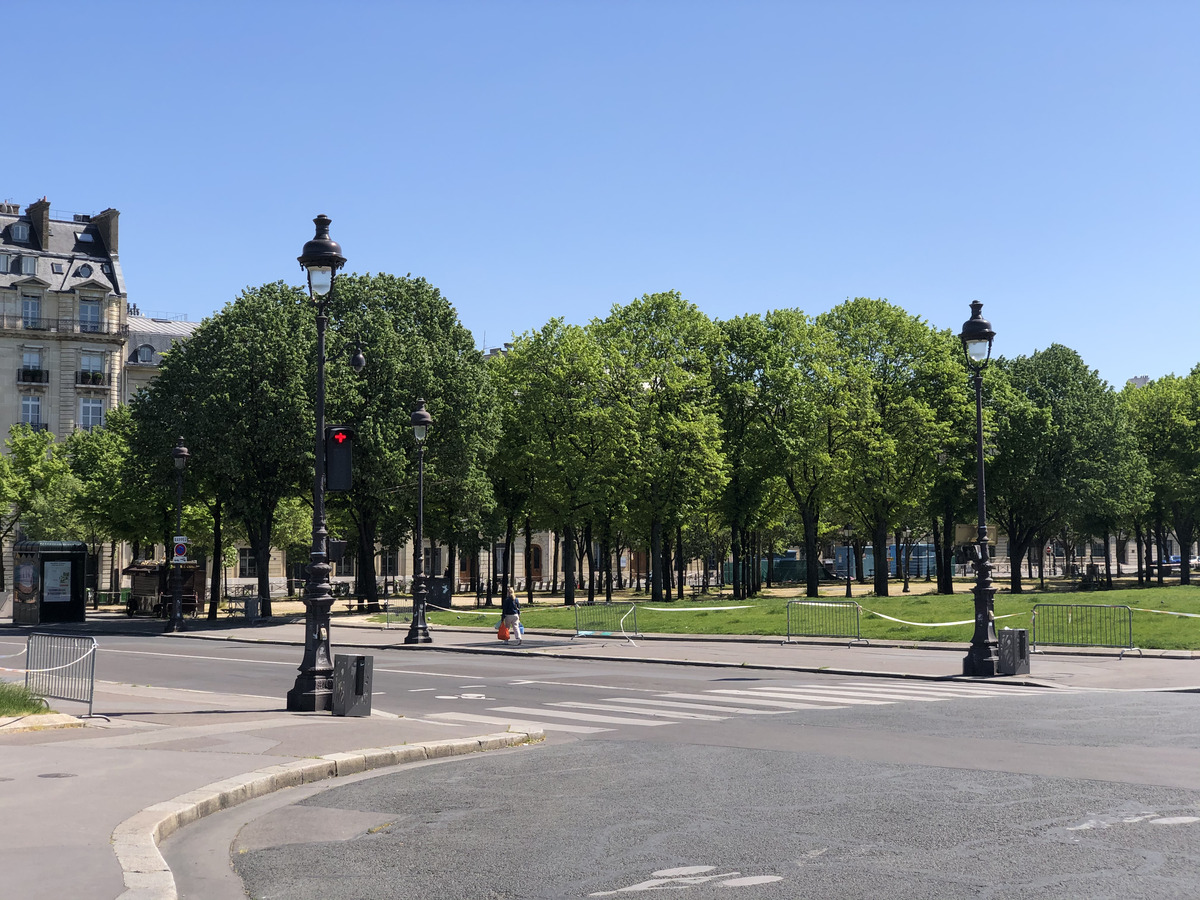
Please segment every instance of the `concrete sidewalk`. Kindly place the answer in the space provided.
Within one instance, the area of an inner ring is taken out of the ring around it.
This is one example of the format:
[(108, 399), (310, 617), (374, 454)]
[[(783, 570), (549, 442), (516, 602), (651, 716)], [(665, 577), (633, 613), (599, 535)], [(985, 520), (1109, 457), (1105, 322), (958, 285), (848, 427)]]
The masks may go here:
[[(19, 731), (30, 722), (0, 723), (0, 785), (6, 814), (0, 822), (0, 894), (17, 898), (174, 898), (174, 883), (155, 845), (171, 831), (203, 815), (285, 786), (403, 762), (512, 745), (542, 737), (522, 730), (462, 739), (452, 727), (382, 715), (356, 719), (284, 712), (278, 698), (186, 691), (102, 682), (97, 683), (95, 709), (113, 717), (75, 727)], [(405, 645), (406, 624), (386, 628), (352, 615), (333, 620), (334, 650), (509, 654), (661, 664), (747, 667), (771, 670), (937, 680), (958, 678), (966, 645), (878, 645), (849, 647), (833, 640), (785, 644), (778, 639), (653, 636), (575, 638), (570, 632), (528, 631), (521, 648), (500, 643), (492, 630), (432, 628), (433, 645)], [(1001, 682), (1098, 690), (1200, 691), (1200, 662), (1193, 653), (1125, 654), (1081, 651), (1035, 654), (1029, 676), (994, 679)], [(303, 645), (303, 620), (275, 620), (263, 623), (189, 621), (180, 638)], [(163, 622), (102, 614), (81, 625), (54, 626), (51, 630), (103, 636), (118, 634), (162, 635)], [(26, 630), (0, 627), (0, 641), (21, 642)], [(82, 722), (63, 717), (58, 722), (77, 726)]]

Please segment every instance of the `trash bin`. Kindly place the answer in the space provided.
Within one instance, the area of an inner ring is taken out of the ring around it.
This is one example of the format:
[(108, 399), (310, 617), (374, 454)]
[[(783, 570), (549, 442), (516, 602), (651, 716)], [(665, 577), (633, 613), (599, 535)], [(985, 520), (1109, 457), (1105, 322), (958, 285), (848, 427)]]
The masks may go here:
[(337, 654), (334, 661), (332, 711), (334, 716), (350, 716), (365, 717), (371, 715), (371, 701), (373, 656)]
[(1028, 674), (1030, 670), (1030, 653), (1027, 629), (1017, 629), (1005, 628), (999, 633), (998, 662), (999, 674), (1004, 675)]
[(259, 616), (259, 596), (249, 596), (245, 598), (244, 605), (245, 618), (249, 622), (255, 622)]

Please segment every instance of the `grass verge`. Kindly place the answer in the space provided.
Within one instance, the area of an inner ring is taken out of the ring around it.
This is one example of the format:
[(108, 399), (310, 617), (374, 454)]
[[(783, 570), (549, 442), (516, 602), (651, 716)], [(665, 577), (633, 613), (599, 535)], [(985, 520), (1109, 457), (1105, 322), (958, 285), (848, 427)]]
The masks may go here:
[[(1031, 628), (1033, 608), (1040, 603), (1129, 606), (1133, 611), (1133, 645), (1147, 649), (1200, 649), (1200, 586), (1170, 586), (1069, 593), (1062, 592), (998, 593), (993, 603), (998, 627)], [(804, 598), (802, 592), (736, 602), (715, 597), (651, 604), (641, 598), (620, 598), (618, 602), (637, 602), (637, 629), (642, 633), (787, 636), (787, 601)], [(940, 642), (969, 642), (973, 631), (973, 596), (964, 585), (957, 585), (958, 594), (950, 595), (898, 593), (887, 597), (855, 596), (861, 607), (861, 633), (868, 640)], [(575, 610), (555, 601), (545, 601), (522, 608), (522, 622), (529, 628), (575, 629)], [(468, 607), (451, 612), (429, 611), (429, 622), (442, 626), (494, 628), (500, 617), (499, 606), (490, 611)], [(830, 596), (819, 599), (839, 600), (844, 598)]]
[(28, 691), (23, 685), (4, 682), (0, 682), (0, 717), (18, 716), (47, 713), (51, 711), (45, 704), (40, 697)]

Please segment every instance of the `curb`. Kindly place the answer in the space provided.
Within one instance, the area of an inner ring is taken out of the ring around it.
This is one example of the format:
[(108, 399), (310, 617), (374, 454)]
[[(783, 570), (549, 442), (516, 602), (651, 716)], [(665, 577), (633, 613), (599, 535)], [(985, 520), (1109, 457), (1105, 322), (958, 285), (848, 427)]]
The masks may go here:
[(23, 716), (5, 717), (0, 717), (0, 734), (66, 728), (83, 727), (85, 723), (75, 716), (58, 713), (43, 713)]
[(545, 739), (542, 730), (497, 733), (471, 738), (450, 739), (339, 753), (272, 766), (218, 781), (146, 808), (120, 823), (112, 833), (111, 841), (127, 887), (117, 900), (178, 900), (173, 874), (158, 849), (159, 843), (181, 828), (201, 818), (285, 788), (391, 766), (516, 746)]

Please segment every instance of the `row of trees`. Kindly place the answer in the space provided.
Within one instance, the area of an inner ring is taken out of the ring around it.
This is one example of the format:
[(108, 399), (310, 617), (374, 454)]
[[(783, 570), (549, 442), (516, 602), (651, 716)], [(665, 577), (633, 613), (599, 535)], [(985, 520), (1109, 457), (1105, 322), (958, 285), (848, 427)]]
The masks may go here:
[[(330, 497), (331, 531), (354, 541), (362, 594), (375, 603), (374, 547), (398, 547), (408, 539), (415, 511), (415, 449), (408, 418), (417, 398), (425, 398), (434, 422), (427, 445), (426, 536), (448, 549), (448, 568), (501, 536), (510, 549), (517, 529), (560, 534), (567, 601), (572, 603), (586, 563), (588, 592), (612, 591), (614, 550), (649, 550), (651, 598), (661, 600), (673, 584), (682, 596), (686, 560), (722, 561), (732, 552), (735, 595), (756, 591), (758, 566), (742, 564), (785, 545), (803, 546), (808, 595), (816, 596), (822, 552), (838, 527), (852, 525), (860, 563), (864, 546), (881, 562), (902, 529), (934, 543), (940, 591), (950, 592), (955, 524), (971, 520), (974, 507), (974, 404), (958, 339), (884, 300), (856, 298), (814, 318), (792, 308), (714, 321), (674, 291), (643, 296), (583, 326), (557, 319), (515, 338), (507, 353), (485, 359), (445, 298), (424, 280), (380, 274), (339, 277), (331, 303), (327, 419), (357, 426), (354, 490)], [(181, 435), (189, 448), (187, 529), (214, 562), (209, 615), (219, 596), (218, 570), (232, 541), (247, 541), (257, 558), (261, 597), (268, 598), (267, 559), (272, 545), (306, 557), (310, 512), (315, 327), (313, 306), (298, 288), (279, 283), (246, 290), (166, 357), (159, 378), (126, 409), (113, 410), (104, 429), (76, 433), (57, 445), (47, 433), (15, 430), (0, 464), (4, 535), (20, 522), (28, 536), (81, 536), (92, 542), (163, 541), (173, 527), (173, 444)], [(1056, 540), (1136, 538), (1139, 553), (1172, 530), (1188, 548), (1200, 523), (1200, 374), (1168, 378), (1116, 393), (1069, 348), (1055, 345), (1026, 357), (995, 360), (985, 373), (989, 512), (1010, 539), (1014, 591), (1021, 590), (1021, 561)], [(342, 363), (361, 344), (369, 360), (361, 376)], [(887, 566), (875, 566), (874, 591), (888, 594)]]

